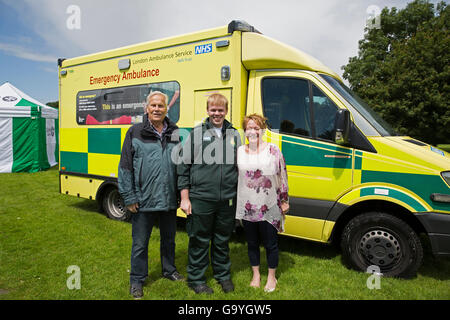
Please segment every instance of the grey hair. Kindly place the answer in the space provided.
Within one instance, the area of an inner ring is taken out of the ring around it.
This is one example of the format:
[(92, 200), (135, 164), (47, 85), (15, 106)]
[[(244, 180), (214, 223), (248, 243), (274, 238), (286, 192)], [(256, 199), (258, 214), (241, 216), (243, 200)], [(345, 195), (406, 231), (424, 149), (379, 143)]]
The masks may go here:
[(165, 101), (164, 102), (166, 107), (168, 103), (168, 96), (165, 94), (159, 91), (151, 91), (149, 95), (148, 95), (146, 100), (147, 104), (148, 105), (150, 101), (150, 98), (155, 95), (160, 95), (164, 97)]

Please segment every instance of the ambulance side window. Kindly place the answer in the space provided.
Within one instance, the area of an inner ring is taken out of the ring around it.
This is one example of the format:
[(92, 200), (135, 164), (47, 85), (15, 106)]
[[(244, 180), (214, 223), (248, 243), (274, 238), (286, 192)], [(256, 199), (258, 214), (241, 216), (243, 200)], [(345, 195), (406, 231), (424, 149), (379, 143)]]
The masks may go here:
[(312, 85), (313, 107), (314, 120), (316, 137), (327, 140), (333, 141), (333, 135), (335, 128), (335, 119), (338, 108), (329, 97), (328, 97), (319, 89), (314, 85)]
[(132, 124), (142, 122), (145, 115), (146, 98), (151, 91), (160, 91), (168, 96), (168, 111), (167, 116), (175, 123), (179, 120), (180, 112), (180, 84), (176, 81), (165, 82), (119, 87), (111, 88), (97, 89), (78, 92), (76, 99), (76, 120), (79, 125), (117, 125)]
[(268, 77), (263, 79), (262, 84), (262, 91), (263, 111), (268, 123), (269, 127), (274, 130), (279, 130), (280, 133), (292, 134), (311, 137), (311, 123), (309, 99), (309, 85), (307, 80), (295, 78), (272, 78)]

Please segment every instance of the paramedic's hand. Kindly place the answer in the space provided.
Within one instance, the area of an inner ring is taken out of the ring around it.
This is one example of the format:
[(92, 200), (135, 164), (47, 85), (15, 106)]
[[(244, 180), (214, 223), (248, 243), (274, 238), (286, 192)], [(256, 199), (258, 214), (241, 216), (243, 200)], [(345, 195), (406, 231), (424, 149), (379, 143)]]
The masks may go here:
[(133, 203), (135, 204), (132, 204), (128, 206), (127, 205), (127, 209), (133, 213), (137, 213), (137, 209), (139, 208), (139, 204), (137, 203)]
[(184, 189), (182, 190), (181, 191), (181, 199), (180, 208), (186, 215), (190, 215), (192, 213), (191, 204), (189, 197), (189, 191), (188, 189)]
[(282, 202), (281, 204), (282, 214), (285, 215), (289, 210), (289, 203), (285, 202)]
[(190, 215), (192, 212), (191, 207), (191, 203), (189, 199), (183, 199), (185, 200), (181, 200), (180, 207), (183, 212), (187, 215)]

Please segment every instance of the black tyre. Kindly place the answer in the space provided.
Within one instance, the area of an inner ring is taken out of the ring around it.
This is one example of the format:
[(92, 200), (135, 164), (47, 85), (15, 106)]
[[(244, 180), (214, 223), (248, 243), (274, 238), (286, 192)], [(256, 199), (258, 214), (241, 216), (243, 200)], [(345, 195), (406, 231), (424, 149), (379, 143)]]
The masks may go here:
[(126, 221), (130, 219), (131, 213), (127, 210), (122, 198), (119, 193), (117, 188), (113, 187), (109, 187), (109, 188), (105, 190), (104, 196), (102, 198), (102, 207), (104, 211), (110, 219), (122, 221)]
[(407, 278), (414, 277), (422, 262), (423, 256), (423, 248), (420, 240), (417, 234), (407, 223), (400, 219), (389, 214), (378, 212), (370, 212), (357, 216), (348, 222), (343, 231), (341, 239), (341, 247), (344, 260), (351, 268), (366, 272), (368, 267), (375, 265), (379, 267), (382, 274), (389, 277), (398, 277)]

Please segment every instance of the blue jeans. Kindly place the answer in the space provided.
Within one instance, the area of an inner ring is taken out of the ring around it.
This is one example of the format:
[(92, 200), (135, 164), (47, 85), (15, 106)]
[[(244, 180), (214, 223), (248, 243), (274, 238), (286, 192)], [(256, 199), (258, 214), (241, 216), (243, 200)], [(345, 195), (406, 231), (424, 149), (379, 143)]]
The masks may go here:
[(176, 271), (175, 262), (175, 245), (176, 223), (176, 210), (171, 211), (142, 213), (142, 212), (132, 214), (131, 223), (132, 221), (132, 240), (131, 261), (130, 284), (139, 284), (143, 285), (148, 275), (148, 244), (153, 227), (156, 221), (159, 220), (160, 238), (160, 256), (163, 276), (167, 276)]

